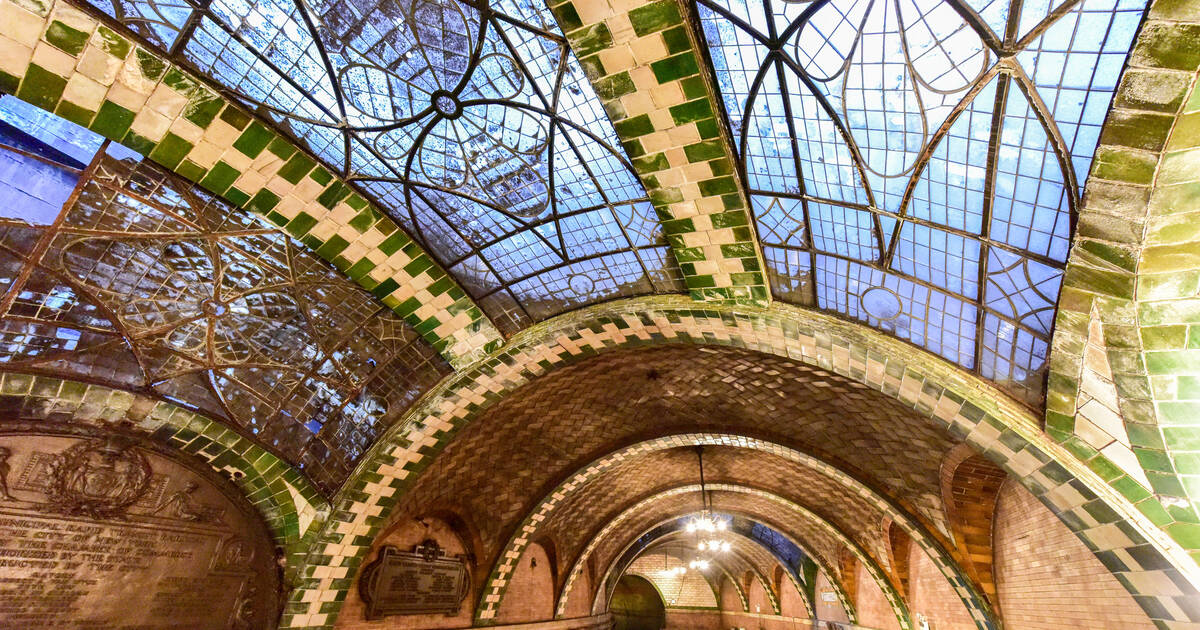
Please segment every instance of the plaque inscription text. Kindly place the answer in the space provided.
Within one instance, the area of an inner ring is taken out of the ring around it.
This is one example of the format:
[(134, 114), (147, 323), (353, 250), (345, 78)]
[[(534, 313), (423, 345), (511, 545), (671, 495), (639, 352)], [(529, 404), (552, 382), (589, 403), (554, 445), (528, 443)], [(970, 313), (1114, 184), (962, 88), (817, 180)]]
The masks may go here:
[(375, 561), (365, 567), (359, 584), (361, 597), (366, 604), (366, 615), (369, 620), (391, 615), (430, 614), (457, 614), (467, 590), (467, 573), (465, 563), (461, 557), (448, 555), (440, 549), (435, 541), (429, 540), (408, 553), (391, 546), (382, 547)]
[(146, 630), (173, 627), (201, 630), (271, 628), (275, 622), (273, 555), (264, 529), (204, 474), (127, 441), (98, 437), (81, 439), (67, 436), (0, 433), (0, 449), (7, 451), (8, 470), (0, 469), (0, 485), (7, 486), (7, 497), (0, 496), (0, 628)]

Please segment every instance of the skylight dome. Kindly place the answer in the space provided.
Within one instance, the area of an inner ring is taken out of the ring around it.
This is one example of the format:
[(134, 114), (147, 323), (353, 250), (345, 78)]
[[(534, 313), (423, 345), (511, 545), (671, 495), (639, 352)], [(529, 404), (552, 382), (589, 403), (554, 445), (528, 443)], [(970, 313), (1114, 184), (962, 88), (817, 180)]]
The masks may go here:
[(682, 291), (678, 270), (667, 249), (652, 208), (595, 93), (545, 5), (539, 1), (519, 0), (477, 4), (455, 0), (321, 2), (215, 0), (209, 3), (98, 0), (94, 4), (259, 111), (304, 144), (331, 169), (377, 200), (457, 278), (502, 330), (510, 333), (561, 311), (603, 299), (649, 293)]
[(746, 182), (775, 296), (786, 301), (828, 309), (895, 334), (997, 382), (1031, 405), (1040, 403), (1050, 335), (1074, 216), (1113, 91), (1144, 10), (1145, 2), (999, 2), (943, 0), (834, 0), (827, 2), (700, 0), (694, 2)]

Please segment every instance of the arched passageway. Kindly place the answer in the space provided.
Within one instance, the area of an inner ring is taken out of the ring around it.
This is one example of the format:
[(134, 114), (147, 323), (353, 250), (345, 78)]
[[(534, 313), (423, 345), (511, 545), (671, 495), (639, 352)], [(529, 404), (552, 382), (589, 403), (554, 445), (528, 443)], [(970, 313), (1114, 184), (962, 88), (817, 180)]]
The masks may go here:
[(609, 603), (609, 609), (613, 615), (614, 630), (661, 630), (666, 627), (665, 605), (657, 588), (647, 579), (638, 575), (629, 574), (622, 577), (618, 582)]

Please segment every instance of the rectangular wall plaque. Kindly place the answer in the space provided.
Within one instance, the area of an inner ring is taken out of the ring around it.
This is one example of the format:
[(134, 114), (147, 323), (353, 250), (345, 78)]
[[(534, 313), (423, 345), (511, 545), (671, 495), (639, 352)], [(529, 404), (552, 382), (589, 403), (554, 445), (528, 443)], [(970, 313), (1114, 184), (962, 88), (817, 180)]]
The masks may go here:
[(434, 541), (426, 541), (408, 553), (387, 545), (381, 549), (377, 558), (365, 568), (359, 584), (360, 593), (366, 605), (366, 619), (377, 619), (392, 615), (435, 614), (453, 615), (458, 613), (467, 591), (467, 568), (461, 556), (451, 556), (440, 549)]

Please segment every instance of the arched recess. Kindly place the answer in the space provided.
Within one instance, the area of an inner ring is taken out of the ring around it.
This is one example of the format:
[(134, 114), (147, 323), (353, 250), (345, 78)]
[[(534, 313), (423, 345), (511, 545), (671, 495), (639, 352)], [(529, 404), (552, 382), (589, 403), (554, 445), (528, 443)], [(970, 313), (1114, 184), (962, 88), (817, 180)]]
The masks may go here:
[(941, 468), (943, 501), (954, 538), (964, 562), (964, 568), (979, 585), (995, 608), (999, 605), (993, 566), (993, 524), (998, 493), (1007, 476), (1002, 470), (964, 444), (951, 451), (943, 460)]
[[(857, 609), (859, 602), (859, 593), (858, 574), (859, 560), (854, 554), (843, 548), (837, 559), (837, 565), (847, 597), (852, 601)], [(885, 595), (888, 592), (884, 590)]]
[[(706, 487), (713, 491), (748, 495), (781, 507), (798, 517), (817, 531), (835, 541), (837, 545), (836, 554), (832, 557), (817, 555), (813, 556), (843, 598), (842, 604), (848, 612), (854, 610), (852, 595), (843, 590), (838, 578), (845, 579), (840, 562), (843, 557), (849, 557), (862, 563), (887, 598), (901, 627), (905, 629), (911, 628), (907, 606), (884, 570), (868, 552), (830, 523), (807, 508), (776, 494), (742, 485), (720, 484), (710, 484)], [(626, 541), (619, 553), (615, 555), (601, 575), (597, 588), (602, 589), (613, 579), (618, 568), (618, 560), (644, 536), (662, 525), (678, 518), (678, 514), (646, 529), (630, 533), (614, 532)], [(736, 514), (752, 520), (760, 519), (753, 513), (730, 510), (722, 508), (724, 512)], [(766, 523), (774, 529), (792, 537), (799, 538), (778, 523)], [(796, 544), (803, 549), (811, 549), (815, 547), (801, 538)]]
[(719, 583), (719, 595), (718, 602), (721, 610), (730, 610), (732, 608), (726, 596), (726, 587), (733, 592), (738, 601), (738, 606), (734, 611), (749, 612), (749, 600), (740, 581), (722, 566), (721, 570), (722, 574)]
[[(643, 513), (656, 504), (670, 497), (700, 492), (700, 486), (697, 484), (681, 486), (656, 493), (641, 500), (627, 508), (614, 518), (605, 523), (597, 532), (591, 535), (588, 544), (573, 562), (566, 575), (555, 609), (555, 618), (565, 618), (569, 599), (576, 581), (583, 576), (592, 558), (592, 553), (602, 541), (606, 539), (633, 516)], [(810, 618), (815, 616), (813, 604), (806, 589), (797, 580), (797, 576), (791, 572), (782, 568), (783, 560), (775, 556), (780, 565), (776, 568), (787, 575), (800, 595)], [(788, 537), (789, 541), (812, 559), (813, 554), (797, 543), (788, 534), (782, 534)], [(776, 583), (776, 593), (783, 588)]]
[[(755, 568), (749, 577), (753, 582), (748, 589), (748, 605), (757, 607), (755, 593), (756, 590), (761, 590), (767, 601), (770, 612), (776, 615), (780, 614), (779, 596), (765, 575)], [(755, 609), (747, 612), (761, 613), (761, 610)], [(755, 583), (758, 585), (758, 589), (753, 588)]]
[(664, 449), (695, 445), (733, 445), (775, 454), (817, 470), (837, 480), (855, 495), (863, 499), (895, 521), (930, 556), (959, 594), (981, 629), (996, 626), (988, 604), (977, 592), (936, 538), (904, 509), (876, 490), (845, 472), (818, 459), (782, 445), (736, 435), (698, 433), (694, 434), (668, 436), (631, 445), (591, 462), (556, 486), (525, 518), (501, 553), (485, 585), (476, 616), (477, 622), (486, 622), (494, 617), (496, 606), (503, 601), (506, 583), (514, 560), (531, 540), (538, 535), (542, 525), (570, 492), (612, 467), (639, 455)]
[(910, 583), (909, 558), (911, 543), (911, 539), (897, 526), (889, 519), (885, 519), (882, 528), (883, 534), (887, 543), (886, 547), (889, 568), (903, 596), (907, 599), (911, 596)]
[(643, 576), (630, 576), (620, 587), (614, 603), (614, 629), (619, 630), (656, 630), (665, 624), (665, 600), (655, 584)]
[(272, 454), (219, 422), (169, 403), (130, 392), (46, 376), (15, 373), (0, 373), (0, 407), (6, 419), (56, 423), (70, 423), (102, 427), (113, 426), (145, 434), (157, 442), (202, 459), (218, 473), (232, 480), (262, 516), (278, 545), (289, 553), (289, 574), (294, 573), (305, 557), (306, 549), (315, 539), (329, 513), (329, 504), (303, 475)]
[(498, 608), (497, 621), (501, 623), (514, 624), (542, 621), (552, 617), (555, 595), (554, 556), (552, 540), (543, 539), (528, 546), (518, 563), (509, 587), (517, 591), (516, 596), (506, 601), (508, 605)]
[[(1119, 555), (1123, 561), (1115, 569), (1156, 618), (1168, 624), (1189, 619), (1180, 603), (1196, 593), (1197, 569), (1185, 550), (1093, 471), (1040, 431), (1038, 419), (991, 386), (912, 346), (857, 324), (776, 303), (767, 309), (710, 305), (699, 311), (685, 298), (659, 297), (610, 302), (549, 320), (514, 336), (503, 349), (435, 387), (376, 443), (336, 503), (345, 520), (330, 523), (326, 532), (341, 542), (315, 545), (310, 556), (314, 566), (329, 567), (294, 594), (286, 623), (295, 628), (325, 625), (336, 615), (338, 597), (373, 536), (387, 512), (460, 429), (510, 392), (556, 369), (608, 350), (652, 344), (697, 344), (735, 346), (794, 359), (849, 378), (901, 402), (968, 443), (1025, 485), (1095, 551)], [(1112, 518), (1126, 523), (1113, 537)]]

